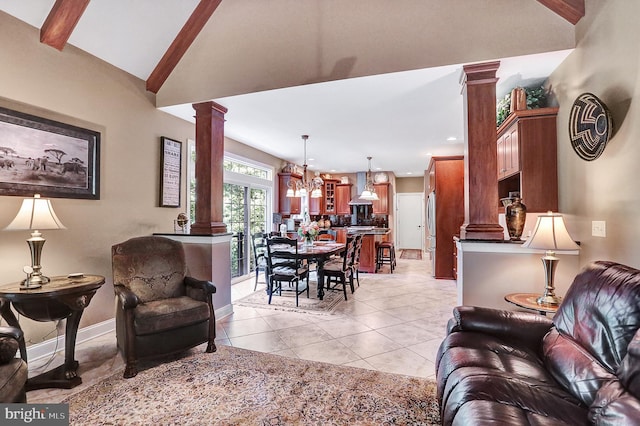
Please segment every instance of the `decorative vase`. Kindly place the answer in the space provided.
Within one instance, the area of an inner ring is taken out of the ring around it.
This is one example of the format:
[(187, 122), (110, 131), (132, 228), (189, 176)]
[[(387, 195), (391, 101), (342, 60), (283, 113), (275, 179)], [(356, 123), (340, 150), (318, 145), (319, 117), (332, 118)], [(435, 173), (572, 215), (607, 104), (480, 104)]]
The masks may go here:
[(520, 241), (520, 238), (523, 232), (526, 218), (526, 206), (521, 201), (520, 197), (515, 197), (511, 204), (507, 205), (505, 209), (505, 218), (509, 235), (511, 241)]
[(304, 238), (304, 246), (308, 247), (312, 247), (313, 245), (314, 240), (313, 237), (309, 236)]

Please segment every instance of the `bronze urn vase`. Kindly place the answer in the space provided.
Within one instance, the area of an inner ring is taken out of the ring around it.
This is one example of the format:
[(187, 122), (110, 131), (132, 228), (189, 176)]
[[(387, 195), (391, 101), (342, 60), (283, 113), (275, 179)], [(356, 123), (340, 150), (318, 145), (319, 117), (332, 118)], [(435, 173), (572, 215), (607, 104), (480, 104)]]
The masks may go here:
[(524, 228), (526, 217), (526, 206), (521, 201), (520, 197), (515, 197), (511, 203), (505, 207), (505, 218), (509, 235), (511, 241), (520, 241)]

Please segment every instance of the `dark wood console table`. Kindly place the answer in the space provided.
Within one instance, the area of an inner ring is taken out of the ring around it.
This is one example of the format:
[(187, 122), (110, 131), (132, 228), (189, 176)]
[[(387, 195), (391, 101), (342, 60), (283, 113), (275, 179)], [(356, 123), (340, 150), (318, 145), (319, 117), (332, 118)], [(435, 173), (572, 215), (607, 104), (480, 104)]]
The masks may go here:
[[(78, 327), (83, 311), (88, 305), (92, 297), (105, 281), (104, 276), (90, 275), (70, 278), (65, 276), (53, 277), (50, 282), (37, 289), (20, 289), (20, 281), (0, 287), (0, 313), (9, 325), (20, 328), (18, 321), (11, 309), (10, 304), (22, 315), (33, 320), (42, 322), (66, 319), (65, 350), (65, 360), (63, 365), (28, 380), (26, 386), (27, 391), (49, 387), (70, 389), (82, 383), (81, 378), (77, 375), (78, 363), (75, 359), (75, 346)], [(27, 356), (26, 345), (24, 339), (20, 343), (20, 351), (22, 359), (27, 363)]]

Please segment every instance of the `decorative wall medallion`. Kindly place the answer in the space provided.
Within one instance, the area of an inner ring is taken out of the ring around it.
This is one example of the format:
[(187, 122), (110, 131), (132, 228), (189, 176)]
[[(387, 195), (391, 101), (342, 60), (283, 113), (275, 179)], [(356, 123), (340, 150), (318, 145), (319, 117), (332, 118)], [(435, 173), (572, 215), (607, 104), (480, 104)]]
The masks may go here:
[(583, 93), (574, 102), (570, 112), (569, 123), (569, 134), (572, 147), (579, 157), (587, 161), (593, 161), (601, 155), (605, 148), (611, 136), (613, 129), (613, 125), (611, 116), (606, 106), (601, 100), (591, 93)]

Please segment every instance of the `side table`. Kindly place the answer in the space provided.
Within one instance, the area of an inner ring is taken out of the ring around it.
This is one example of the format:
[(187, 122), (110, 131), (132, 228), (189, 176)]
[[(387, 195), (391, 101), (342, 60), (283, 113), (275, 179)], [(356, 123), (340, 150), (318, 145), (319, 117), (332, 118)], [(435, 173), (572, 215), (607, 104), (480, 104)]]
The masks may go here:
[(528, 310), (536, 311), (542, 315), (546, 316), (547, 313), (554, 313), (559, 309), (559, 305), (542, 304), (538, 304), (537, 300), (540, 296), (540, 294), (528, 293), (513, 293), (511, 294), (505, 295), (504, 300), (519, 307)]
[[(42, 322), (66, 319), (65, 350), (65, 360), (63, 365), (27, 380), (26, 391), (50, 387), (70, 389), (82, 383), (81, 378), (77, 375), (78, 363), (75, 359), (75, 346), (78, 328), (83, 311), (87, 307), (96, 291), (105, 283), (105, 277), (96, 275), (84, 275), (79, 277), (68, 277), (64, 276), (52, 277), (50, 282), (37, 289), (20, 289), (20, 282), (11, 283), (0, 287), (0, 315), (6, 320), (9, 325), (20, 328), (18, 321), (11, 309), (10, 304), (22, 315), (33, 320)], [(27, 363), (27, 354), (25, 342), (23, 338), (20, 344), (21, 358)]]

